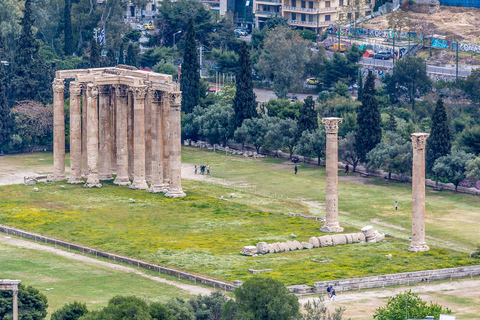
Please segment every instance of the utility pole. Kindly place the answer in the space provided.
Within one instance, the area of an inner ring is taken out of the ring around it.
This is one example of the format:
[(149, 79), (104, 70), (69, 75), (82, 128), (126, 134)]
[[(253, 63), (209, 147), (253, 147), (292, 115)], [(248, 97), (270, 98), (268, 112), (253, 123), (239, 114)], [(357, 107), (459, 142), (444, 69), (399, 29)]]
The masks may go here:
[(456, 50), (456, 80), (458, 80), (458, 60), (459, 44), (457, 39)]
[(202, 57), (203, 53), (203, 45), (200, 45), (200, 52), (199, 56), (200, 64), (200, 78), (202, 75), (202, 61), (203, 55)]

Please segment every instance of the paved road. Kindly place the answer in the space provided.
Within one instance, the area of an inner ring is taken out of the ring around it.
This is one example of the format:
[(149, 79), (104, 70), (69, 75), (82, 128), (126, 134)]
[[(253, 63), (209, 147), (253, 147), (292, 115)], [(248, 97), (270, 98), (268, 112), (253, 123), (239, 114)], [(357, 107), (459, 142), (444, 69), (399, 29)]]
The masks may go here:
[[(273, 91), (272, 90), (258, 89), (254, 88), (254, 91), (256, 95), (256, 101), (259, 102), (264, 103), (262, 102), (267, 102), (271, 99), (277, 99), (277, 97)], [(308, 96), (312, 96), (314, 100), (318, 97), (318, 94), (304, 94), (296, 93), (295, 95), (297, 96), (298, 100), (303, 102), (304, 99)]]

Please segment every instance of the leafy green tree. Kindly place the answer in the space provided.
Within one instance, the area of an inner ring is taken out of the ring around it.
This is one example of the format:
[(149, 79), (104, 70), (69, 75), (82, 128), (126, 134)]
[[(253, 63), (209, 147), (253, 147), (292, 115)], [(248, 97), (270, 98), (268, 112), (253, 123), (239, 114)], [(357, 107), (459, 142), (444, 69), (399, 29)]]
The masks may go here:
[(231, 74), (237, 74), (239, 67), (239, 56), (236, 52), (232, 51), (224, 51), (217, 49), (212, 49), (212, 55), (216, 62), (216, 67), (218, 68), (218, 72), (222, 73)]
[(388, 126), (386, 129), (386, 130), (394, 132), (396, 132), (397, 128), (397, 122), (395, 116), (395, 109), (394, 105), (391, 105), (391, 108), (389, 114), (389, 119)]
[(235, 123), (236, 127), (240, 127), (245, 119), (250, 119), (257, 116), (256, 103), (256, 97), (253, 91), (252, 72), (247, 42), (242, 42), (239, 54), (239, 59), (240, 67), (237, 78), (237, 82), (235, 98), (233, 102), (233, 106), (235, 113)]
[(133, 44), (131, 43), (130, 43), (127, 49), (127, 55), (125, 60), (125, 64), (128, 65), (136, 67), (137, 65), (137, 53)]
[(200, 117), (195, 120), (200, 124), (199, 129), (199, 134), (204, 137), (208, 138), (211, 143), (218, 143), (222, 141), (225, 143), (232, 137), (236, 128), (234, 125), (234, 116), (235, 116), (233, 108), (230, 106), (223, 106), (216, 104), (204, 110), (204, 113)]
[(75, 301), (72, 303), (67, 304), (62, 307), (63, 308), (58, 309), (52, 313), (51, 318), (51, 320), (77, 320), (84, 315), (88, 313), (88, 310), (86, 304)]
[(199, 71), (200, 69), (196, 46), (194, 21), (192, 17), (189, 21), (187, 30), (184, 57), (184, 61), (182, 65), (180, 81), (180, 85), (182, 93), (182, 110), (186, 113), (192, 112), (195, 106), (199, 105), (200, 101), (200, 93), (199, 89), (200, 75)]
[(358, 96), (357, 100), (359, 101), (362, 101), (363, 93), (363, 77), (364, 76), (360, 75), (358, 83)]
[[(306, 65), (306, 74), (316, 76), (320, 75), (324, 66), (324, 61), (327, 59), (326, 52), (325, 48), (322, 46), (320, 46), (317, 52), (311, 56), (307, 64)], [(318, 86), (322, 86), (321, 82)]]
[(90, 312), (79, 318), (79, 320), (96, 320), (107, 319), (118, 320), (122, 319), (145, 320), (153, 320), (153, 318), (151, 317), (149, 308), (146, 302), (140, 298), (133, 296), (115, 296), (109, 300), (107, 306), (98, 312)]
[(257, 153), (259, 153), (261, 147), (267, 145), (266, 136), (268, 132), (271, 125), (273, 124), (275, 117), (269, 117), (268, 115), (264, 115), (261, 117), (257, 117), (249, 119), (245, 119), (241, 127), (237, 128), (234, 134), (235, 139), (240, 142), (252, 144), (256, 149)]
[(428, 316), (433, 316), (438, 319), (440, 314), (451, 314), (451, 310), (450, 310), (432, 302), (429, 305), (418, 296), (418, 294), (414, 293), (409, 290), (392, 297), (391, 296), (386, 306), (377, 308), (373, 319), (380, 320), (404, 320), (405, 318), (412, 319), (424, 319)]
[(315, 110), (315, 103), (311, 96), (308, 96), (304, 101), (298, 120), (299, 135), (302, 135), (303, 132), (308, 130), (313, 131), (318, 129), (318, 116)]
[(232, 106), (235, 98), (236, 92), (236, 86), (233, 82), (228, 80), (229, 81), (225, 81), (225, 83), (218, 93), (219, 98), (219, 102), (218, 103), (222, 106), (228, 106), (226, 105)]
[(247, 320), (286, 320), (293, 319), (299, 315), (299, 304), (295, 296), (280, 281), (264, 277), (254, 277), (246, 280), (243, 285), (235, 289), (234, 293), (239, 314), (242, 319)]
[(142, 34), (141, 30), (133, 29), (131, 29), (125, 33), (124, 40), (126, 42), (130, 41), (133, 42), (138, 42), (140, 39)]
[(466, 165), (468, 161), (474, 158), (473, 154), (468, 153), (454, 149), (452, 149), (451, 153), (445, 156), (438, 158), (435, 162), (433, 168), (433, 173), (448, 180), (451, 184), (452, 182), (455, 186), (455, 192), (457, 191), (458, 185), (466, 179)]
[[(427, 140), (426, 149), (426, 169), (427, 173), (432, 173), (433, 166), (436, 159), (446, 155), (450, 152), (451, 146), (451, 138), (447, 116), (444, 105), (442, 99), (438, 99), (435, 110), (433, 114), (432, 121), (432, 129), (430, 135)], [(438, 182), (438, 177), (436, 177), (436, 185)]]
[(359, 107), (357, 113), (357, 129), (355, 139), (355, 144), (356, 153), (362, 161), (366, 161), (366, 154), (376, 146), (380, 142), (382, 134), (381, 129), (381, 118), (377, 101), (375, 97), (375, 78), (371, 71), (369, 71), (363, 90), (362, 103)]
[(480, 156), (466, 162), (466, 178), (475, 184), (479, 179), (480, 181)]
[(471, 74), (468, 76), (466, 81), (465, 82), (465, 90), (469, 95), (472, 100), (475, 104), (476, 103), (478, 107), (480, 104), (480, 71), (477, 67), (477, 69), (472, 70)]
[(288, 90), (295, 90), (302, 87), (306, 73), (306, 66), (310, 58), (310, 52), (311, 42), (303, 39), (299, 34), (287, 27), (278, 27), (267, 32), (268, 36), (265, 40), (263, 49), (258, 62), (254, 67), (259, 71), (259, 75), (265, 78), (273, 80), (274, 84), (274, 91), (278, 98), (286, 98), (288, 94)]
[(124, 52), (124, 45), (123, 40), (120, 45), (119, 51), (119, 55), (118, 64), (123, 64), (125, 63)]
[(111, 48), (109, 48), (107, 52), (106, 61), (106, 65), (109, 67), (113, 67), (117, 65), (115, 54), (114, 50)]
[(315, 299), (312, 301), (308, 301), (303, 306), (304, 311), (299, 318), (299, 320), (342, 320), (342, 316), (345, 310), (345, 307), (335, 308), (335, 312), (331, 313), (327, 311), (327, 307), (325, 306), (323, 296), (319, 300)]
[(165, 64), (165, 62), (173, 62), (173, 48), (163, 46), (149, 49), (139, 57), (138, 61), (140, 66), (146, 68), (151, 68), (155, 66), (159, 62), (163, 60)]
[(348, 132), (345, 136), (344, 138), (339, 140), (339, 156), (340, 158), (351, 166), (352, 166), (353, 172), (355, 172), (358, 164), (360, 160), (356, 152), (355, 145), (355, 133), (353, 132)]
[(317, 36), (316, 32), (310, 30), (306, 30), (306, 29), (304, 30), (296, 30), (297, 33), (302, 36), (305, 40), (316, 41), (317, 37)]
[(10, 114), (10, 109), (8, 103), (6, 94), (8, 86), (8, 80), (2, 61), (5, 57), (5, 44), (3, 34), (0, 28), (0, 147), (7, 143), (9, 138), (12, 127), (12, 120)]
[(65, 0), (64, 13), (64, 30), (63, 28), (64, 34), (64, 53), (67, 57), (72, 55), (74, 51), (73, 42), (72, 26), (71, 15), (71, 0)]
[(151, 316), (154, 320), (174, 320), (171, 315), (169, 308), (165, 305), (159, 302), (154, 302), (149, 305), (149, 312)]
[(269, 145), (274, 148), (278, 149), (281, 148), (287, 148), (290, 154), (290, 158), (292, 158), (293, 152), (297, 144), (299, 138), (298, 133), (298, 128), (297, 121), (288, 118), (286, 119), (280, 119), (271, 125), (267, 133), (266, 137)]
[(386, 131), (385, 140), (383, 140), (374, 148), (368, 153), (366, 157), (368, 161), (367, 166), (371, 169), (383, 169), (389, 172), (388, 178), (391, 179), (391, 172), (404, 175), (411, 170), (412, 156), (413, 158), (412, 151), (411, 141), (405, 139), (396, 133), (390, 131)]
[(164, 74), (172, 75), (175, 80), (177, 77), (178, 72), (174, 65), (163, 60), (161, 60), (154, 66), (153, 70), (156, 72)]
[(393, 75), (389, 80), (393, 82), (391, 86), (396, 88), (395, 90), (400, 92), (400, 96), (406, 96), (412, 105), (412, 110), (415, 110), (415, 98), (420, 96), (427, 92), (431, 87), (431, 81), (426, 72), (426, 65), (423, 59), (418, 57), (408, 56), (396, 62), (394, 69)]
[(99, 68), (100, 66), (100, 49), (98, 43), (96, 39), (92, 39), (91, 43), (90, 54), (89, 63), (90, 61), (90, 68)]
[[(19, 284), (18, 289), (18, 309), (19, 319), (27, 319), (38, 320), (45, 319), (47, 315), (48, 301), (46, 296), (38, 291), (39, 290), (31, 286), (25, 287), (25, 284)], [(11, 319), (13, 311), (12, 309), (13, 299), (13, 291), (0, 291), (0, 319)]]
[(222, 320), (222, 312), (223, 306), (227, 300), (226, 296), (219, 292), (215, 291), (208, 295), (199, 295), (195, 297), (188, 300), (196, 320)]
[(480, 155), (480, 125), (474, 125), (473, 127), (467, 128), (464, 129), (457, 139), (459, 144), (462, 148), (462, 149), (466, 151), (466, 152), (473, 153), (476, 155)]
[(179, 320), (195, 320), (195, 316), (194, 316), (192, 308), (189, 303), (179, 298), (174, 298), (168, 301), (167, 300), (166, 307), (168, 308), (171, 315), (172, 319)]
[(326, 137), (324, 128), (318, 128), (316, 129), (303, 131), (303, 132), (299, 140), (297, 145), (297, 149), (299, 153), (305, 156), (310, 155), (315, 155), (318, 161), (316, 165), (321, 165), (321, 158), (324, 154), (326, 146)]
[(286, 99), (272, 99), (267, 102), (264, 106), (267, 111), (267, 114), (271, 117), (278, 117), (282, 119), (288, 119), (286, 118), (294, 119), (298, 119), (300, 116), (300, 112), (303, 107), (303, 103), (297, 101), (293, 102), (293, 103)]

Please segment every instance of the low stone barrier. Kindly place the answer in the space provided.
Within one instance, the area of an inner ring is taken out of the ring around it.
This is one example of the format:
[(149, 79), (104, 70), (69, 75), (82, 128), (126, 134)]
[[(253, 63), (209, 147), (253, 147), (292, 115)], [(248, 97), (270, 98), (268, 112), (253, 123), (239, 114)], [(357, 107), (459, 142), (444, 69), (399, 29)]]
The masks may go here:
[(89, 247), (79, 245), (52, 238), (10, 227), (2, 225), (0, 225), (0, 231), (21, 237), (35, 240), (35, 241), (47, 243), (64, 247), (70, 249), (93, 255), (97, 257), (103, 257), (117, 262), (121, 262), (141, 268), (147, 269), (185, 279), (192, 281), (196, 283), (200, 283), (214, 287), (223, 290), (232, 291), (237, 287), (229, 283), (213, 279), (170, 268), (160, 266), (142, 261), (142, 260), (135, 259), (94, 249)]

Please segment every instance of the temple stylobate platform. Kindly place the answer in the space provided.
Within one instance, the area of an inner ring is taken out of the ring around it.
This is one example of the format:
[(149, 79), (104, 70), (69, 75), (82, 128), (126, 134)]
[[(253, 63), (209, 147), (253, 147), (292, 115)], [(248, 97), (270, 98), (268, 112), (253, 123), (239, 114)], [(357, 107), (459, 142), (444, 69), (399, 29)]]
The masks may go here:
[(173, 82), (172, 76), (153, 72), (138, 70), (133, 67), (120, 65), (116, 67), (57, 71), (53, 82), (54, 100), (54, 177), (56, 181), (66, 180), (65, 167), (65, 132), (64, 101), (65, 79), (74, 79), (69, 83), (70, 101), (70, 157), (71, 171), (68, 183), (84, 183), (83, 178), (87, 179), (84, 187), (101, 187), (100, 180), (110, 180), (116, 175), (114, 183), (118, 185), (128, 185), (132, 188), (157, 192), (165, 192), (168, 197), (181, 197), (186, 196), (181, 187), (181, 128), (180, 117), (181, 95), (178, 83)]

